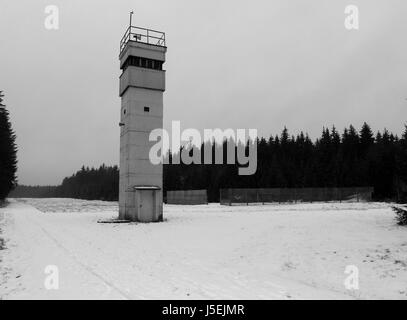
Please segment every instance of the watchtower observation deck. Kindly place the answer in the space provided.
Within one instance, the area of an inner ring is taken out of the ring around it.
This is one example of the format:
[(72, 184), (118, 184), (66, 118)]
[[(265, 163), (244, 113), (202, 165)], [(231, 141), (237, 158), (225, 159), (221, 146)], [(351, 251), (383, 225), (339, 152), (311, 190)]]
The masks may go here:
[(120, 42), (120, 53), (119, 57), (122, 74), (120, 77), (120, 90), (119, 95), (121, 96), (130, 86), (165, 91), (165, 70), (162, 69), (165, 62), (165, 56), (167, 49), (165, 45), (165, 33), (150, 29), (132, 26), (129, 26), (126, 31)]
[(145, 28), (133, 26), (129, 26), (125, 32), (120, 42), (120, 55), (129, 41), (130, 41), (152, 45), (162, 47), (166, 47), (165, 40), (165, 33), (163, 32)]

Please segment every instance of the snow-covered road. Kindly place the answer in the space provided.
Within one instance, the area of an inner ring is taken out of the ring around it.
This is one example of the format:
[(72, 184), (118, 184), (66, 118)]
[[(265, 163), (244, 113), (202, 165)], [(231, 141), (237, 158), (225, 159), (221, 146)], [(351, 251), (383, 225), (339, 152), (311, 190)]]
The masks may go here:
[[(0, 238), (4, 238), (6, 249), (0, 251), (0, 298), (11, 299), (230, 299), (387, 298), (407, 299), (407, 229), (396, 226), (389, 205), (374, 203), (329, 203), (228, 207), (213, 204), (206, 206), (164, 206), (166, 221), (158, 224), (99, 224), (97, 220), (117, 217), (117, 204), (97, 201), (83, 201), (68, 199), (28, 199), (23, 201), (12, 201), (8, 207), (0, 209)], [(344, 272), (347, 265), (359, 267), (360, 290), (347, 290), (343, 283), (347, 276)], [(47, 290), (43, 284), (46, 278), (45, 269), (48, 265), (57, 266), (59, 273), (59, 290)]]

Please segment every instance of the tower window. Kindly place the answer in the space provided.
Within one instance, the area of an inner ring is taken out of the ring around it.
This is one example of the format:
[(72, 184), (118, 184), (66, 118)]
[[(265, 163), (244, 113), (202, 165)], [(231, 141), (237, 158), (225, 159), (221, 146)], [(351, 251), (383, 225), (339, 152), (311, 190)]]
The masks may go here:
[(150, 112), (150, 107), (145, 106), (144, 108), (144, 112)]
[(124, 63), (122, 67), (123, 71), (129, 66), (134, 66), (144, 68), (159, 70), (163, 70), (163, 61), (162, 61), (151, 59), (140, 57), (133, 56), (129, 56)]

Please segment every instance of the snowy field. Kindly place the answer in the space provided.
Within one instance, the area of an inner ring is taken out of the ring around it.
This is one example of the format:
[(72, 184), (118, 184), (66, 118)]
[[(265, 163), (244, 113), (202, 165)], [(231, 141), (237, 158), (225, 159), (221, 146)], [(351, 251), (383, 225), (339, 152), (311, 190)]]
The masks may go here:
[[(117, 203), (63, 199), (13, 199), (8, 207), (0, 209), (0, 299), (257, 299), (407, 299), (407, 228), (397, 226), (390, 205), (378, 203), (328, 203), (240, 206), (231, 207), (214, 204), (199, 206), (164, 206), (165, 222), (153, 224), (100, 224), (97, 220), (117, 218)], [(43, 284), (47, 276), (44, 271), (48, 265), (58, 266), (59, 275), (59, 290), (46, 290)], [(345, 289), (345, 269), (350, 264), (359, 269), (359, 290)]]

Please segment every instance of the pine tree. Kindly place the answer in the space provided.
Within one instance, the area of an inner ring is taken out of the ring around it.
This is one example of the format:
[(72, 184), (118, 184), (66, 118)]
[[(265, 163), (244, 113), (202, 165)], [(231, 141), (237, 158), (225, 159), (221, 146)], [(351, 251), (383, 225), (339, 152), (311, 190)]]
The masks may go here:
[(4, 200), (12, 189), (16, 186), (17, 181), (16, 177), (17, 165), (17, 148), (15, 142), (16, 137), (12, 129), (11, 124), (9, 120), (9, 113), (4, 104), (2, 104), (4, 96), (0, 90), (0, 201)]
[(373, 150), (375, 139), (372, 131), (369, 125), (365, 121), (360, 131), (360, 141), (358, 151), (359, 149), (359, 165), (360, 183), (367, 186), (372, 184), (373, 169), (372, 162), (374, 154), (373, 155)]
[(364, 123), (361, 130), (360, 131), (360, 147), (361, 155), (362, 157), (366, 157), (367, 153), (371, 147), (373, 145), (374, 141), (373, 133), (369, 125), (365, 122)]
[(396, 155), (396, 181), (397, 195), (398, 201), (407, 203), (407, 194), (406, 190), (407, 182), (407, 125), (405, 125), (405, 130), (403, 133), (401, 138), (398, 143), (398, 147)]

